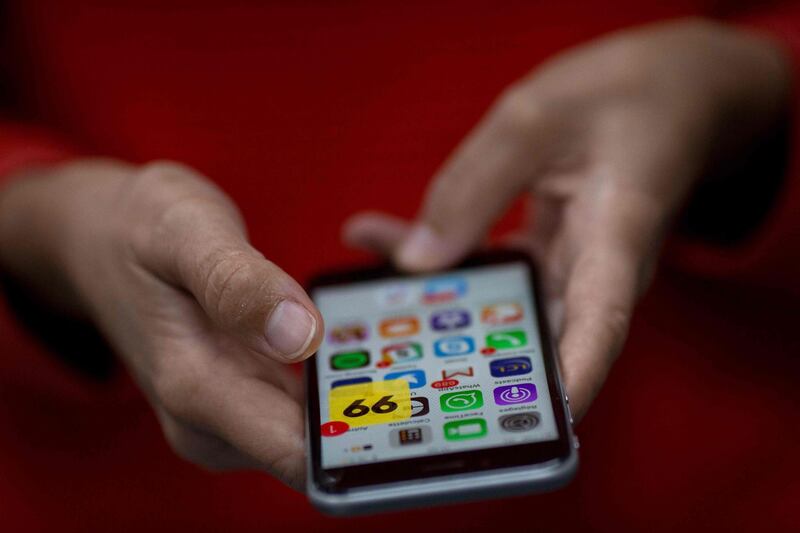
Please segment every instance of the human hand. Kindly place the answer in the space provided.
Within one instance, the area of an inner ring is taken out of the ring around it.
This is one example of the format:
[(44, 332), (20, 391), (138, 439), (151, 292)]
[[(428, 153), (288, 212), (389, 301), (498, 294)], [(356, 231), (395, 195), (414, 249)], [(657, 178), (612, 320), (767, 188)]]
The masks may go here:
[(138, 168), (113, 161), (85, 160), (32, 172), (0, 193), (0, 265), (52, 303), (93, 320), (133, 374), (155, 410), (167, 440), (180, 456), (211, 469), (255, 468), (265, 470), (297, 489), (304, 483), (304, 426), (302, 382), (285, 364), (299, 361), (314, 353), (323, 335), (323, 319), (302, 288), (277, 266), (266, 259), (248, 243), (243, 223), (234, 204), (216, 186), (186, 167), (171, 163), (157, 163)]
[(343, 230), (348, 243), (390, 255), (400, 267), (413, 271), (438, 269), (455, 263), (483, 240), (492, 223), (523, 193), (530, 196), (528, 219), (510, 241), (529, 250), (541, 263), (556, 329), (560, 334), (559, 348), (564, 378), (576, 419), (582, 417), (597, 394), (624, 342), (635, 303), (651, 279), (665, 233), (695, 181), (739, 154), (776, 124), (786, 108), (788, 77), (783, 55), (775, 43), (717, 24), (700, 21), (682, 21), (619, 33), (561, 54), (510, 87), (455, 151), (433, 179), (420, 212), (413, 224), (382, 213), (363, 213), (352, 218)]

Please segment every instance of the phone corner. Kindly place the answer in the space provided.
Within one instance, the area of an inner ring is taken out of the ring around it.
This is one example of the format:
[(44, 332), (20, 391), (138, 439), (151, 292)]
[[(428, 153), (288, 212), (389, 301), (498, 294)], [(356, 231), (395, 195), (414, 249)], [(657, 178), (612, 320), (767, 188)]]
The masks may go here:
[(551, 475), (548, 483), (542, 489), (547, 492), (559, 490), (565, 487), (571, 483), (577, 475), (579, 469), (580, 461), (579, 455), (577, 447), (573, 445), (570, 449), (570, 453), (560, 461), (560, 463), (556, 469)]
[(307, 486), (306, 495), (309, 501), (314, 508), (321, 513), (327, 516), (335, 518), (342, 518), (375, 513), (384, 510), (379, 506), (373, 508), (368, 502), (359, 502), (355, 501), (347, 494), (333, 494), (323, 491), (310, 480)]

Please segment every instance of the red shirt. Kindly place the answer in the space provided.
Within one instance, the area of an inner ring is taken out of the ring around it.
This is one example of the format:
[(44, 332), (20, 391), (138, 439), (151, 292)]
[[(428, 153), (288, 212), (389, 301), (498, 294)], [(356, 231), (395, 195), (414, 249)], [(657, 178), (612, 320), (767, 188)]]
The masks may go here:
[[(25, 92), (22, 105), (39, 131), (8, 122), (0, 128), (0, 174), (32, 162), (81, 153), (109, 155), (140, 162), (162, 157), (185, 162), (217, 181), (243, 209), (255, 246), (299, 280), (327, 266), (362, 259), (339, 245), (338, 227), (349, 214), (367, 207), (411, 216), (433, 171), (503, 88), (555, 52), (609, 30), (681, 14), (719, 15), (717, 2), (685, 1), (662, 5), (639, 2), (445, 2), (429, 3), (164, 2), (22, 0), (10, 3), (8, 16), (15, 29), (8, 68)], [(800, 340), (795, 332), (800, 314), (798, 270), (800, 263), (800, 170), (794, 165), (773, 213), (753, 240), (730, 252), (683, 243), (673, 257), (692, 272), (728, 279), (725, 283), (670, 270), (661, 273), (636, 315), (628, 344), (605, 388), (580, 427), (582, 466), (576, 481), (559, 493), (356, 519), (328, 519), (315, 512), (302, 496), (260, 473), (209, 474), (178, 459), (169, 451), (152, 412), (129, 378), (121, 373), (107, 383), (92, 383), (64, 367), (16, 323), (7, 309), (0, 310), (0, 529), (11, 531), (218, 530), (442, 531), (492, 527), (501, 530), (603, 530), (752, 529), (789, 530), (800, 526), (800, 463), (796, 408), (800, 399)], [(779, 7), (754, 12), (750, 23), (775, 33), (800, 58), (798, 9)]]

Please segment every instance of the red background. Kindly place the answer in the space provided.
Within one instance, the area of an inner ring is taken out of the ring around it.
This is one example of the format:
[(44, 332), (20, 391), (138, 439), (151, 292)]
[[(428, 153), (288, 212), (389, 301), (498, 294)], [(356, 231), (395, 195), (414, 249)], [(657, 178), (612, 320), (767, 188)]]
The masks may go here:
[[(609, 30), (677, 14), (718, 12), (717, 2), (674, 2), (668, 7), (640, 2), (379, 2), (94, 2), (42, 1), (13, 3), (17, 61), (12, 64), (30, 110), (59, 137), (85, 151), (138, 161), (165, 158), (186, 162), (216, 180), (242, 208), (256, 246), (300, 280), (323, 268), (362, 258), (342, 248), (338, 235), (342, 220), (357, 210), (376, 207), (411, 216), (433, 171), (505, 86), (557, 51)], [(268, 530), (468, 530), (488, 527), (548, 530), (648, 531), (757, 529), (788, 530), (800, 527), (796, 413), (800, 344), (795, 332), (800, 306), (776, 293), (757, 292), (662, 271), (634, 320), (630, 340), (604, 391), (578, 430), (583, 445), (581, 471), (572, 486), (553, 494), (348, 520), (323, 518), (300, 496), (260, 473), (207, 474), (171, 454), (146, 403), (124, 375), (103, 386), (79, 379), (42, 351), (3, 310), (0, 326), (0, 531)]]

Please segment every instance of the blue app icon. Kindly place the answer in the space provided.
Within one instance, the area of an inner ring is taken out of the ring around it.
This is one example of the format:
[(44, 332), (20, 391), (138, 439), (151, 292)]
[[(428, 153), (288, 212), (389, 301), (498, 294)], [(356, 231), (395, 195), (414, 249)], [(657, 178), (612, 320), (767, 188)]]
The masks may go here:
[(408, 381), (410, 390), (420, 388), (426, 385), (426, 378), (423, 370), (408, 370), (406, 371), (401, 371), (389, 373), (384, 376), (384, 380), (390, 380), (403, 379)]
[(434, 304), (452, 301), (466, 294), (467, 286), (465, 279), (461, 277), (453, 276), (448, 277), (442, 277), (429, 280), (425, 283), (423, 293), (423, 302), (429, 304)]
[(442, 357), (464, 355), (474, 352), (475, 348), (474, 340), (470, 337), (466, 336), (457, 336), (455, 337), (448, 337), (435, 341), (434, 346), (434, 352), (436, 356)]
[(512, 358), (500, 359), (491, 361), (490, 366), (490, 372), (492, 376), (500, 378), (510, 376), (527, 374), (531, 372), (532, 368), (531, 360), (527, 357), (514, 357)]
[(337, 380), (331, 383), (331, 389), (344, 386), (366, 383), (372, 382), (372, 378), (368, 376), (364, 376), (360, 377), (357, 377)]
[(467, 310), (459, 309), (450, 309), (433, 313), (430, 320), (431, 328), (438, 331), (444, 331), (458, 329), (466, 327), (470, 325), (470, 316)]

